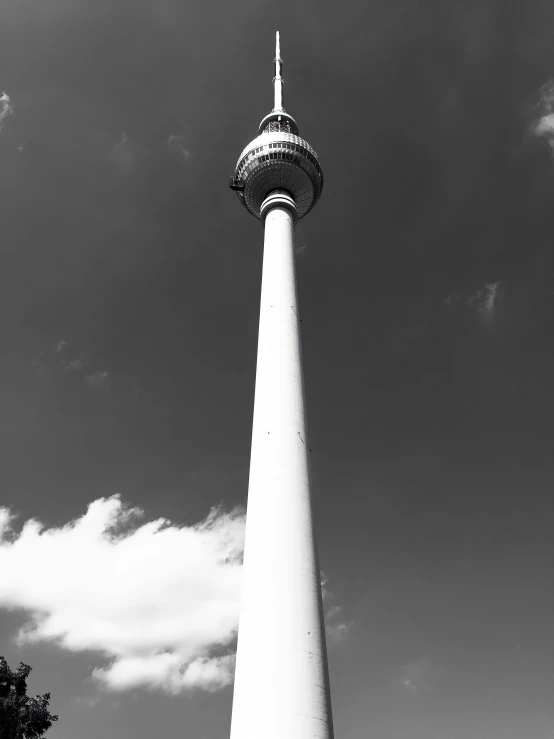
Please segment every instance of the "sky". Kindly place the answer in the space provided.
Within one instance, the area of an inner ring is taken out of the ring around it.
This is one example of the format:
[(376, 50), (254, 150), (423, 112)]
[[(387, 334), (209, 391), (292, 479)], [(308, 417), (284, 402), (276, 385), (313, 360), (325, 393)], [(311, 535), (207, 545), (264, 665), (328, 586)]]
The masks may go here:
[(0, 9), (0, 378), (0, 651), (14, 668), (20, 660), (32, 665), (29, 693), (51, 692), (51, 710), (61, 718), (46, 735), (51, 739), (228, 737), (250, 443), (263, 232), (227, 187), (237, 158), (272, 105), (274, 32), (281, 31), (286, 107), (320, 157), (325, 176), (323, 198), (297, 228), (298, 273), (316, 517), (322, 569), (335, 733), (342, 739), (551, 739), (554, 734), (553, 548), (554, 268), (551, 207), (554, 200), (554, 6), (545, 0), (520, 3), (384, 0), (183, 3), (178, 0), (4, 0)]

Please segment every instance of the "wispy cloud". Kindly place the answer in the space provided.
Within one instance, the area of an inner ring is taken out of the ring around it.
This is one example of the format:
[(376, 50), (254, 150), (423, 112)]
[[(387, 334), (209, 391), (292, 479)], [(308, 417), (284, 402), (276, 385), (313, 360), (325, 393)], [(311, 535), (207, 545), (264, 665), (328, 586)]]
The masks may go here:
[(79, 696), (71, 700), (76, 705), (81, 706), (85, 706), (90, 709), (94, 708), (101, 700), (101, 696), (99, 695), (89, 696)]
[(325, 613), (326, 634), (328, 642), (332, 644), (337, 642), (344, 641), (349, 635), (350, 631), (354, 624), (353, 620), (344, 620), (342, 607), (338, 605), (334, 605), (327, 609)]
[(191, 156), (191, 152), (186, 145), (186, 137), (172, 134), (168, 136), (167, 145), (172, 151), (176, 152), (183, 161), (187, 161)]
[(322, 596), (323, 600), (326, 600), (329, 594), (329, 592), (327, 588), (328, 582), (328, 578), (325, 572), (322, 570), (320, 574), (320, 580)]
[(352, 620), (345, 620), (343, 614), (343, 610), (341, 606), (332, 602), (335, 596), (328, 588), (328, 579), (326, 574), (322, 570), (321, 575), (321, 586), (324, 609), (325, 628), (327, 639), (330, 644), (342, 641), (348, 637), (350, 631), (354, 624)]
[(80, 357), (70, 361), (63, 362), (64, 368), (70, 371), (78, 371), (82, 370), (85, 366), (84, 359)]
[(86, 380), (90, 387), (97, 388), (97, 389), (105, 387), (108, 379), (108, 371), (97, 371), (92, 374), (87, 376)]
[[(26, 610), (31, 618), (16, 635), (19, 643), (51, 642), (73, 652), (88, 650), (100, 652), (109, 663), (97, 666), (92, 673), (95, 680), (107, 689), (120, 690), (143, 686), (175, 693), (193, 688), (216, 690), (232, 682), (234, 656), (228, 651), (237, 629), (244, 523), (243, 511), (213, 509), (206, 519), (193, 526), (178, 526), (163, 518), (137, 525), (143, 511), (122, 505), (118, 495), (94, 501), (83, 516), (59, 528), (47, 528), (31, 518), (17, 535), (10, 526), (14, 516), (8, 509), (0, 507), (0, 607)], [(37, 571), (37, 560), (49, 576), (43, 579)]]
[(540, 113), (533, 121), (531, 127), (532, 132), (537, 136), (545, 139), (553, 150), (554, 148), (554, 80), (550, 80), (540, 88), (540, 97), (536, 107)]
[(476, 311), (481, 318), (484, 324), (490, 327), (494, 326), (497, 304), (503, 293), (501, 284), (498, 280), (483, 285), (475, 290), (471, 294), (453, 293), (448, 296), (444, 302), (448, 305), (462, 305)]
[(494, 325), (496, 303), (501, 294), (500, 282), (496, 282), (488, 283), (474, 292), (467, 302), (470, 307), (474, 307), (485, 323), (490, 326)]
[(115, 166), (120, 175), (127, 175), (132, 169), (134, 164), (134, 158), (128, 140), (127, 134), (124, 131), (121, 135), (120, 139), (113, 147), (110, 154), (110, 158)]
[(81, 378), (88, 387), (98, 389), (108, 387), (109, 373), (106, 369), (95, 370), (93, 364), (84, 351), (77, 354), (67, 341), (60, 339), (53, 349), (44, 350), (38, 358), (33, 361), (33, 365), (42, 376), (72, 375)]
[(407, 690), (413, 692), (431, 692), (436, 688), (444, 674), (444, 670), (429, 659), (422, 658), (405, 664), (401, 667), (399, 679), (402, 686)]
[(4, 121), (7, 117), (13, 113), (13, 109), (11, 104), (11, 100), (9, 96), (6, 92), (2, 92), (0, 96), (0, 131), (2, 130), (2, 126)]

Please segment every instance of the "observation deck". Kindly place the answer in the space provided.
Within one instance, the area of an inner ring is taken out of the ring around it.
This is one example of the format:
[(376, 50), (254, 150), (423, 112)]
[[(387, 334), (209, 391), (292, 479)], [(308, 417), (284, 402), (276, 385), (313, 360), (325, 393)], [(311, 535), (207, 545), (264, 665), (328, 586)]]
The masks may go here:
[(258, 136), (245, 147), (238, 160), (234, 176), (230, 178), (229, 186), (236, 191), (239, 199), (249, 212), (257, 218), (261, 219), (261, 206), (266, 197), (274, 190), (284, 191), (292, 197), (296, 206), (298, 218), (305, 216), (317, 202), (323, 190), (323, 173), (317, 154), (309, 144), (298, 135), (298, 127), (294, 118), (285, 111), (282, 105), (282, 85), (279, 40), (277, 40), (274, 83), (275, 91), (275, 107), (260, 123)]

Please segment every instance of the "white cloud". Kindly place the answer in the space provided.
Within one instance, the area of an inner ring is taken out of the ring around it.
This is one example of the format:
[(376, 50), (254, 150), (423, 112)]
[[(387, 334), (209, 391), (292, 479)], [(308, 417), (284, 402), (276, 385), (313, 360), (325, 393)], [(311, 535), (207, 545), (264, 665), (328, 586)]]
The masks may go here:
[(108, 371), (97, 371), (92, 374), (87, 376), (86, 379), (87, 383), (92, 387), (99, 388), (103, 387), (106, 383), (108, 378)]
[(547, 135), (545, 136), (550, 136), (554, 135), (554, 113), (550, 113), (540, 118), (535, 127), (535, 133), (540, 136)]
[(328, 592), (327, 588), (328, 578), (326, 574), (322, 569), (320, 572), (320, 580), (322, 596), (323, 600), (324, 600), (328, 597)]
[(54, 348), (43, 351), (33, 362), (33, 366), (44, 376), (56, 377), (61, 373), (67, 376), (72, 375), (79, 378), (90, 388), (94, 390), (108, 390), (110, 382), (110, 373), (106, 370), (94, 370), (94, 365), (85, 352), (81, 352), (79, 356), (75, 356), (76, 350), (70, 350), (70, 344), (62, 339), (57, 342)]
[(2, 129), (2, 125), (4, 121), (7, 116), (13, 113), (13, 110), (11, 104), (11, 100), (6, 92), (2, 92), (0, 96), (0, 132)]
[(134, 158), (128, 141), (127, 134), (123, 132), (119, 141), (114, 146), (110, 154), (110, 158), (121, 175), (126, 175), (132, 170), (134, 163)]
[(325, 615), (325, 626), (327, 641), (331, 644), (345, 640), (349, 635), (351, 629), (354, 624), (352, 620), (348, 621), (343, 619), (342, 611), (342, 607), (337, 605), (333, 605), (326, 610)]
[(325, 628), (327, 640), (330, 644), (345, 640), (355, 622), (344, 620), (342, 613), (342, 606), (328, 603), (334, 599), (334, 594), (327, 589), (328, 577), (322, 570), (321, 575), (321, 586), (324, 609), (324, 614)]
[(76, 705), (81, 706), (81, 705), (85, 706), (90, 709), (92, 709), (100, 702), (101, 698), (98, 694), (94, 696), (79, 696), (72, 699), (72, 702)]
[(491, 322), (494, 320), (494, 315), (496, 302), (501, 293), (500, 283), (497, 281), (495, 282), (486, 284), (484, 289), (482, 302), (480, 304), (479, 308), (486, 321)]
[(498, 299), (502, 297), (502, 287), (500, 281), (487, 283), (477, 289), (470, 295), (458, 293), (452, 293), (446, 298), (445, 303), (449, 305), (461, 304), (473, 309), (478, 313), (485, 324), (491, 327), (494, 325), (497, 303)]
[(531, 130), (536, 136), (543, 138), (549, 143), (550, 147), (554, 149), (554, 80), (551, 80), (541, 87), (540, 94), (540, 98), (537, 107), (539, 111), (539, 116), (532, 121)]
[(475, 308), (483, 320), (486, 325), (492, 326), (494, 322), (496, 302), (501, 293), (500, 283), (497, 281), (493, 283), (488, 283), (474, 292), (471, 297), (467, 299), (467, 304), (471, 307)]
[(119, 658), (110, 668), (95, 668), (92, 675), (102, 682), (109, 684), (111, 688), (123, 690), (130, 686), (146, 686), (162, 688), (176, 695), (185, 689), (198, 688), (210, 691), (216, 691), (230, 684), (233, 676), (235, 659), (233, 653), (217, 657), (199, 657), (183, 665), (183, 659), (179, 653), (164, 652), (145, 656)]
[(167, 144), (169, 148), (177, 152), (182, 159), (186, 161), (191, 157), (191, 153), (189, 149), (185, 146), (186, 139), (184, 136), (174, 135), (169, 135), (167, 140)]
[(400, 684), (407, 690), (414, 692), (431, 692), (437, 688), (444, 676), (444, 670), (429, 659), (422, 658), (417, 660), (403, 665), (400, 671)]
[(62, 361), (62, 366), (68, 371), (73, 372), (77, 372), (83, 369), (85, 365), (84, 359), (80, 358), (70, 361)]
[(10, 527), (13, 516), (8, 509), (0, 508), (0, 607), (26, 610), (31, 618), (16, 635), (19, 643), (51, 642), (73, 652), (88, 650), (100, 652), (109, 662), (93, 669), (93, 676), (101, 686), (117, 691), (140, 686), (160, 689), (172, 693), (194, 688), (216, 690), (232, 681), (234, 655), (226, 653), (235, 635), (238, 617), (244, 518), (240, 509), (227, 513), (215, 508), (203, 522), (192, 526), (176, 526), (163, 518), (137, 525), (141, 510), (124, 507), (118, 496), (94, 500), (84, 515), (60, 528), (46, 528), (34, 518), (26, 522), (18, 535)]
[[(234, 656), (230, 649), (237, 631), (245, 515), (239, 508), (227, 513), (214, 508), (204, 521), (192, 526), (178, 526), (165, 519), (139, 523), (144, 514), (140, 509), (122, 505), (119, 495), (95, 500), (81, 517), (59, 528), (46, 528), (36, 519), (27, 520), (18, 534), (10, 526), (15, 516), (6, 508), (0, 508), (0, 607), (27, 611), (29, 618), (15, 637), (20, 644), (48, 642), (73, 652), (94, 651), (103, 655), (104, 660), (91, 671), (97, 686), (117, 691), (141, 687), (161, 690), (174, 694), (193, 688), (215, 691), (233, 682)], [(352, 627), (326, 587), (327, 577), (322, 573), (326, 631), (330, 644), (344, 640)]]

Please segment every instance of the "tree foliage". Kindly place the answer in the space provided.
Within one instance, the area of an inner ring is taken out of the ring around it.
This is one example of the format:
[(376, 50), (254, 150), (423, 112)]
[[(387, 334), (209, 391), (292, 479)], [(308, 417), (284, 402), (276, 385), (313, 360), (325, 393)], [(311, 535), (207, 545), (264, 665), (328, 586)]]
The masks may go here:
[(59, 716), (50, 714), (48, 708), (51, 693), (46, 693), (42, 696), (37, 695), (33, 698), (27, 697), (27, 679), (32, 667), (21, 663), (15, 672), (11, 670), (4, 657), (0, 657), (0, 739), (40, 739), (51, 726), (53, 722), (58, 720)]

